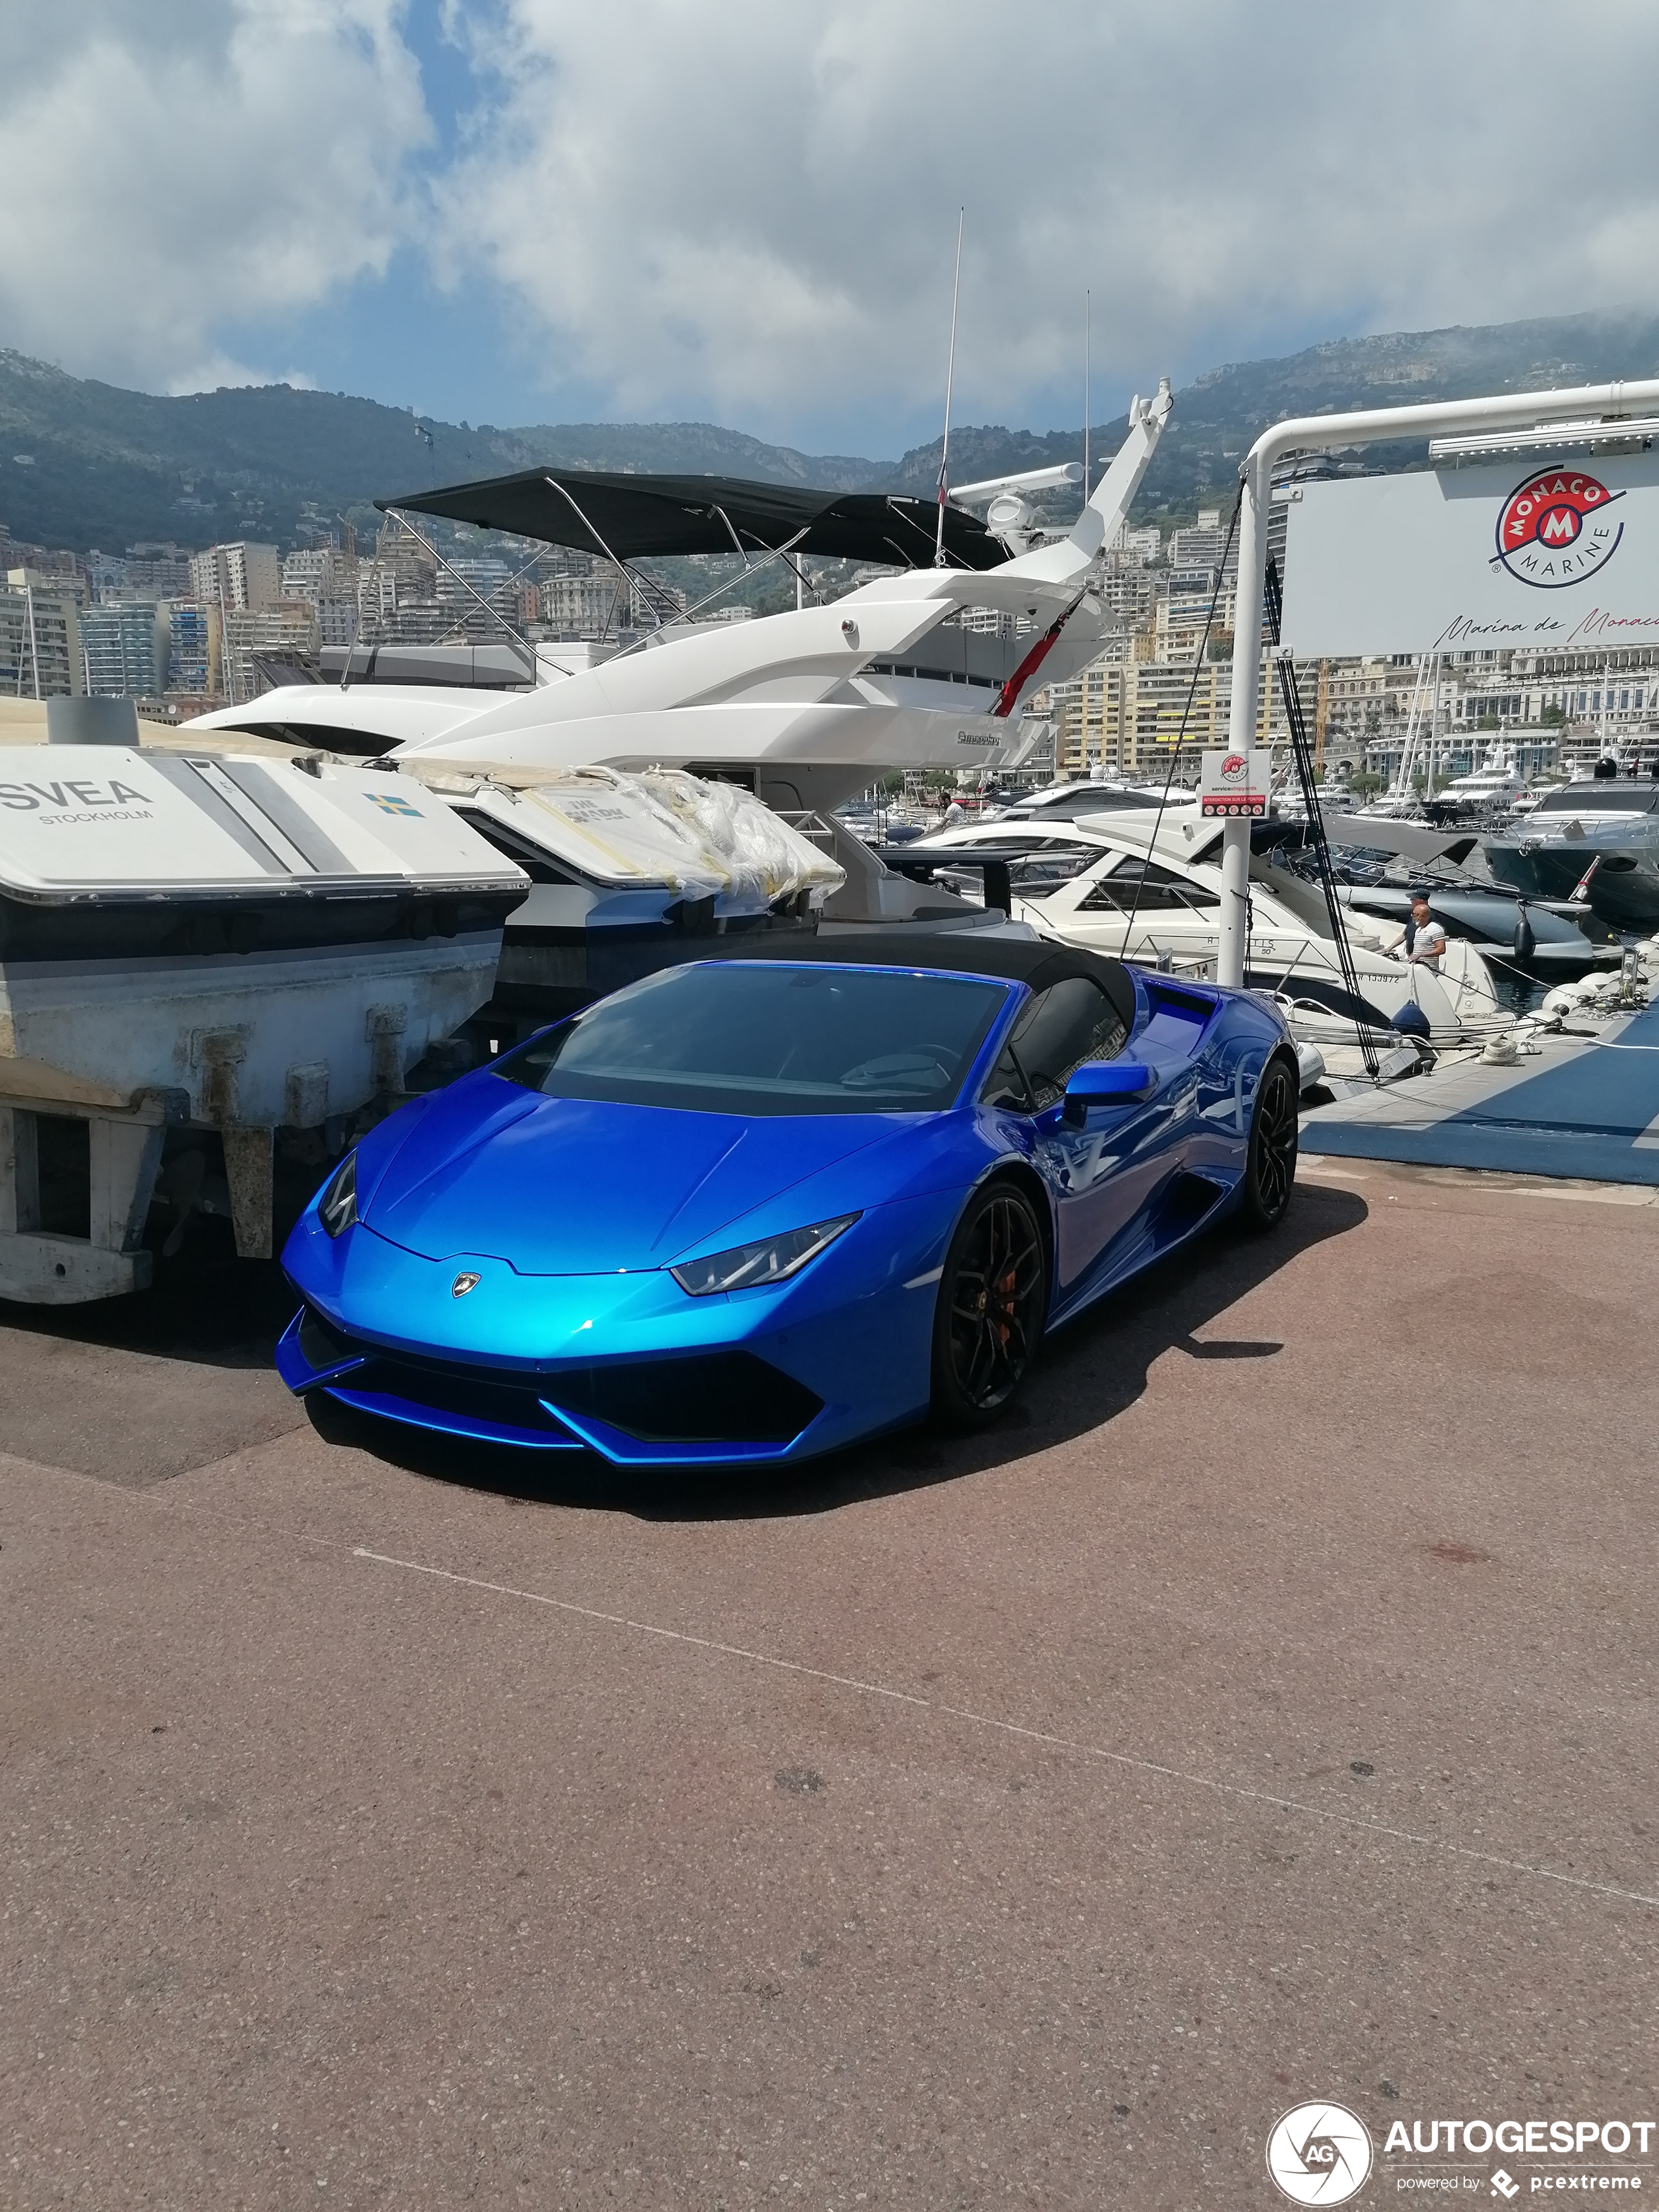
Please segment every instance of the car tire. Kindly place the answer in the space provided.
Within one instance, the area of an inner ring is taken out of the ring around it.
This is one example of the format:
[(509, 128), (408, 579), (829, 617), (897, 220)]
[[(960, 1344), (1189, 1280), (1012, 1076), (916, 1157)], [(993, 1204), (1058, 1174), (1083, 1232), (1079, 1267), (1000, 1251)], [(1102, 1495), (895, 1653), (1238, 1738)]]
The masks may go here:
[(1018, 1396), (1041, 1342), (1048, 1307), (1048, 1255), (1036, 1205), (1015, 1182), (1000, 1178), (975, 1191), (957, 1224), (940, 1277), (933, 1328), (932, 1402), (935, 1420), (942, 1426), (962, 1433), (984, 1428), (1000, 1418)]
[(1298, 1068), (1285, 1053), (1276, 1053), (1268, 1060), (1256, 1090), (1243, 1182), (1243, 1213), (1246, 1224), (1256, 1232), (1278, 1227), (1288, 1208), (1294, 1185), (1299, 1135)]

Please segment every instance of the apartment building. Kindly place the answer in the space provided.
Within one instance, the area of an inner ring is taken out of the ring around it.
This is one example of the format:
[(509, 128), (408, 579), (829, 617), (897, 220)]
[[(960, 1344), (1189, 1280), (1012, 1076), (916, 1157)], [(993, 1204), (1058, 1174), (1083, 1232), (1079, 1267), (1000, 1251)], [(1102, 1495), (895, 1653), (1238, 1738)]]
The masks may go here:
[(274, 606), (282, 596), (282, 581), (276, 545), (240, 541), (215, 546), (190, 557), (190, 596), (208, 604), (222, 606), (227, 613), (253, 611)]
[(167, 626), (166, 694), (173, 698), (198, 702), (218, 694), (217, 613), (189, 599), (179, 599), (162, 603)]
[(1109, 559), (1115, 558), (1126, 564), (1146, 565), (1157, 563), (1162, 557), (1162, 536), (1156, 526), (1132, 528), (1126, 523), (1120, 527), (1109, 551)]
[(290, 601), (267, 607), (227, 611), (223, 618), (223, 653), (225, 688), (231, 703), (239, 703), (256, 696), (270, 687), (256, 663), (263, 658), (282, 664), (307, 658), (317, 649), (315, 611), (304, 601)]
[(570, 638), (598, 638), (616, 626), (623, 580), (608, 568), (596, 574), (562, 574), (544, 579), (538, 586), (538, 619), (547, 630), (557, 636)]
[(167, 655), (171, 629), (167, 616), (155, 601), (126, 599), (90, 605), (80, 617), (86, 690), (94, 696), (159, 699), (167, 686)]
[(84, 665), (76, 592), (60, 574), (44, 575), (30, 566), (8, 569), (0, 595), (0, 693), (34, 698), (84, 695)]
[(130, 545), (125, 557), (128, 590), (133, 596), (154, 599), (158, 602), (189, 599), (191, 596), (191, 553), (171, 541), (145, 541)]
[(1227, 543), (1229, 534), (1219, 507), (1199, 509), (1195, 524), (1172, 532), (1170, 543), (1169, 557), (1170, 568), (1221, 568), (1224, 564), (1231, 572), (1237, 572), (1237, 550), (1236, 537), (1230, 550)]

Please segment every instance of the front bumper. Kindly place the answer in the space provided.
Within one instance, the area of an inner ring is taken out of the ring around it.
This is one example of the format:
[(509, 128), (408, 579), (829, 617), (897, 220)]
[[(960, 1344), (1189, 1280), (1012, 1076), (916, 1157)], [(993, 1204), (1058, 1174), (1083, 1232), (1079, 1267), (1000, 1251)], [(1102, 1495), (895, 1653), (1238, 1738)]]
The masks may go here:
[[(488, 1255), (457, 1254), (433, 1261), (393, 1246), (360, 1223), (334, 1243), (307, 1212), (283, 1254), (286, 1273), (306, 1302), (277, 1346), (278, 1372), (298, 1395), (315, 1389), (369, 1413), (457, 1437), (544, 1450), (592, 1449), (617, 1465), (775, 1463), (816, 1455), (922, 1416), (929, 1401), (936, 1277), (961, 1200), (941, 1194), (874, 1208), (794, 1279), (769, 1289), (690, 1298), (664, 1269), (604, 1276), (528, 1276)], [(458, 1298), (451, 1286), (462, 1272), (478, 1274), (477, 1288)]]

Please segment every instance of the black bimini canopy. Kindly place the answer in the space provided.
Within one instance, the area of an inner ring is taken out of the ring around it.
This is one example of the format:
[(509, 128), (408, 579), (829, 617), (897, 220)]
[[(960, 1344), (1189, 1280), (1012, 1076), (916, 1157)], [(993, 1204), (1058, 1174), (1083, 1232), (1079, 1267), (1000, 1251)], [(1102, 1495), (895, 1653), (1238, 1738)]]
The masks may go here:
[[(643, 556), (743, 552), (750, 556), (785, 548), (817, 556), (902, 567), (931, 566), (934, 557), (939, 512), (935, 501), (892, 494), (849, 494), (705, 476), (652, 475), (544, 468), (376, 502), (379, 507), (431, 514), (628, 562)], [(944, 548), (949, 565), (977, 571), (994, 568), (1008, 558), (1007, 548), (967, 510), (946, 504)]]

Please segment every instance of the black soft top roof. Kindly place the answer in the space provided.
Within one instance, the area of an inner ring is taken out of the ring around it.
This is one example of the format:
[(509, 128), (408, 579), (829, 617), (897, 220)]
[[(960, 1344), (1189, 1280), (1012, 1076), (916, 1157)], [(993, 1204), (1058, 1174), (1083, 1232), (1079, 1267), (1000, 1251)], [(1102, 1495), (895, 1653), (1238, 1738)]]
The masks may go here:
[(773, 958), (792, 962), (820, 961), (844, 964), (923, 969), (1020, 981), (1036, 992), (1073, 977), (1085, 977), (1100, 986), (1129, 1030), (1136, 1018), (1133, 981), (1123, 963), (1103, 955), (1036, 939), (1023, 939), (984, 929), (945, 932), (905, 931), (896, 926), (874, 925), (854, 932), (728, 942), (709, 949), (708, 958)]
[[(635, 474), (547, 467), (378, 501), (376, 507), (428, 514), (627, 561), (641, 556), (769, 551), (791, 544), (800, 553), (901, 567), (927, 567), (933, 562), (938, 520), (936, 501), (893, 494), (852, 494), (707, 476)], [(974, 570), (994, 569), (1009, 558), (1006, 546), (967, 509), (946, 504), (944, 544), (949, 564)]]

